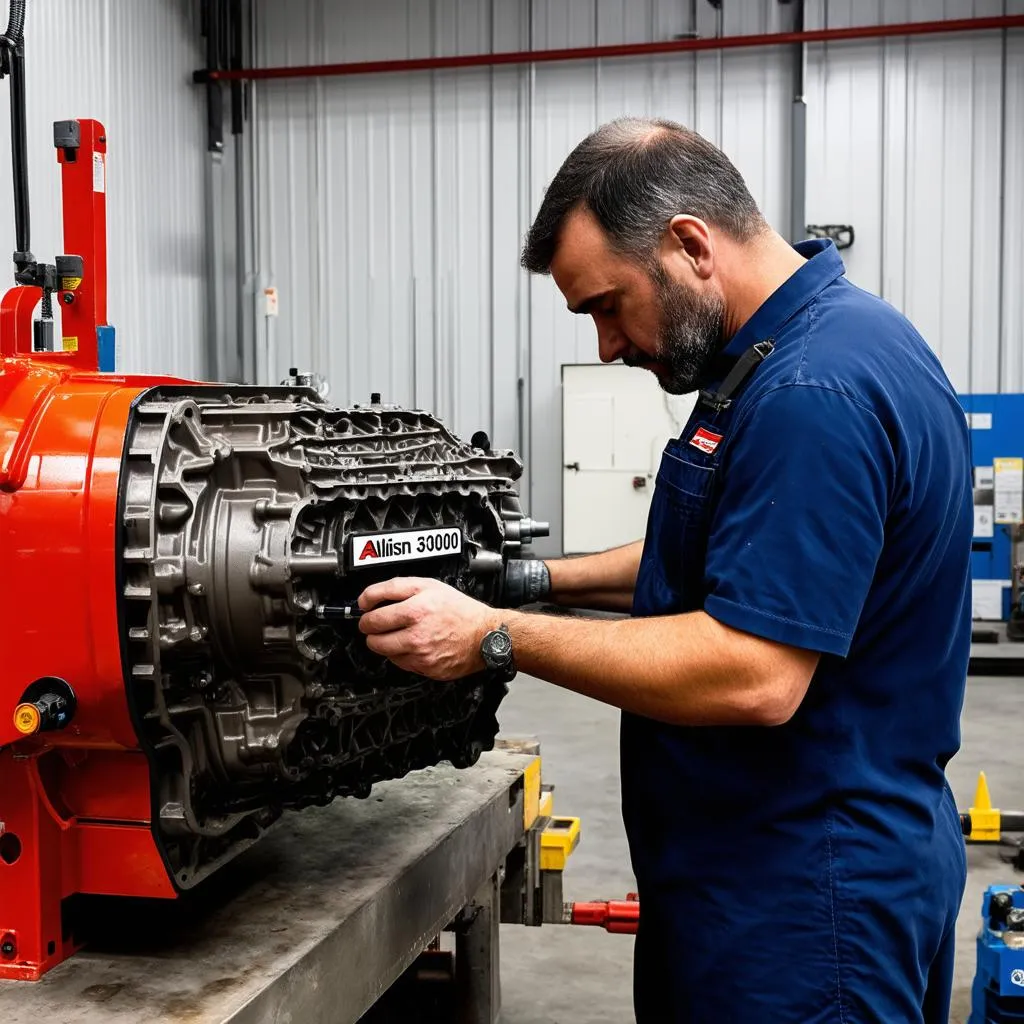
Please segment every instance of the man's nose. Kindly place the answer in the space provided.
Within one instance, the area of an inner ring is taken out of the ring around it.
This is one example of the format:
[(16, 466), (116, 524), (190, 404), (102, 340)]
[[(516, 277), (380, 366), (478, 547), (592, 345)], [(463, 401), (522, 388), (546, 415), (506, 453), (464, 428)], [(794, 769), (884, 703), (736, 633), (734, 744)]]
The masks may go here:
[(610, 363), (622, 357), (629, 349), (629, 343), (618, 330), (611, 328), (602, 329), (598, 327), (598, 342), (599, 356), (602, 362)]

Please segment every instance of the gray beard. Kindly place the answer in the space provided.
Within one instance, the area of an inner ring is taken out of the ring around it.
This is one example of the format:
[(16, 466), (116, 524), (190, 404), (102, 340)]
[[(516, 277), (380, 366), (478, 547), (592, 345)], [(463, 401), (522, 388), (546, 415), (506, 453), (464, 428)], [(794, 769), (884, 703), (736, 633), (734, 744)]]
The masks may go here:
[(708, 379), (710, 367), (721, 346), (725, 312), (724, 303), (717, 295), (698, 293), (670, 279), (661, 266), (656, 265), (651, 275), (660, 307), (660, 331), (655, 359), (631, 360), (631, 366), (655, 360), (665, 366), (665, 373), (659, 377), (659, 384), (668, 394), (679, 395), (695, 391)]

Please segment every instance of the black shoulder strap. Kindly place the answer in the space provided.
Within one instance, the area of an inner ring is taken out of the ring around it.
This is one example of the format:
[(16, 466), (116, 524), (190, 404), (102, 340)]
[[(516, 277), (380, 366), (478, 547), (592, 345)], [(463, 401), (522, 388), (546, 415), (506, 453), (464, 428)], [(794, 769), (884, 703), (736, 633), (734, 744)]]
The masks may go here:
[(769, 338), (753, 345), (742, 354), (725, 378), (717, 391), (701, 390), (698, 403), (709, 406), (716, 411), (722, 411), (730, 406), (733, 398), (742, 388), (756, 369), (774, 350), (774, 339)]

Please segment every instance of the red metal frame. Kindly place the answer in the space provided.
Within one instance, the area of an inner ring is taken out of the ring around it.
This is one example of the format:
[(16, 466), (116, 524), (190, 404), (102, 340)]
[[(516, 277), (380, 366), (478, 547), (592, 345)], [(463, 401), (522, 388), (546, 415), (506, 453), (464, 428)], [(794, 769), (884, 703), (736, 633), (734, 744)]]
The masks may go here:
[(33, 313), (42, 296), (42, 290), (36, 287), (18, 286), (7, 291), (0, 302), (0, 356), (28, 356), (32, 354), (33, 334), (32, 323)]
[(775, 33), (677, 39), (645, 43), (621, 44), (529, 51), (520, 51), (301, 66), (213, 70), (203, 73), (208, 79), (218, 81), (284, 79), (406, 72), (643, 56), (821, 42), (837, 42), (890, 37), (904, 37), (1024, 28), (1024, 15), (998, 16), (816, 29)]
[[(153, 833), (149, 765), (139, 746), (126, 702), (117, 611), (116, 547), (119, 481), (125, 434), (132, 403), (144, 389), (170, 379), (98, 374), (97, 327), (106, 321), (105, 139), (100, 122), (82, 120), (75, 160), (61, 150), (65, 250), (83, 258), (83, 280), (71, 292), (58, 291), (64, 337), (78, 337), (76, 351), (32, 353), (32, 316), (42, 294), (38, 288), (14, 287), (0, 301), (0, 614), (4, 638), (4, 671), (0, 677), (0, 979), (35, 980), (75, 951), (75, 938), (62, 918), (63, 900), (75, 893), (172, 898), (177, 895)], [(70, 683), (77, 697), (76, 713), (67, 728), (24, 737), (14, 726), (13, 712), (32, 682), (50, 675)]]
[[(98, 365), (97, 327), (107, 323), (106, 158), (106, 137), (103, 125), (96, 120), (80, 119), (80, 147), (70, 153), (58, 148), (58, 160), (61, 166), (65, 253), (82, 256), (84, 263), (84, 277), (77, 289), (61, 295), (62, 335), (65, 351), (74, 343), (78, 356), (74, 364), (86, 369), (96, 369)], [(67, 293), (73, 301), (66, 302)]]
[[(107, 262), (105, 172), (106, 148), (105, 130), (100, 122), (83, 118), (80, 124), (80, 144), (72, 159), (62, 150), (57, 151), (62, 173), (64, 252), (84, 258), (83, 280), (73, 292), (57, 292), (56, 300), (61, 309), (62, 336), (66, 348), (70, 337), (76, 339), (73, 350), (48, 353), (33, 353), (33, 312), (41, 299), (41, 289), (23, 286), (10, 289), (0, 301), (0, 357), (29, 356), (37, 361), (93, 371), (98, 369), (97, 327), (106, 323)], [(67, 293), (71, 296), (70, 304), (63, 299)]]

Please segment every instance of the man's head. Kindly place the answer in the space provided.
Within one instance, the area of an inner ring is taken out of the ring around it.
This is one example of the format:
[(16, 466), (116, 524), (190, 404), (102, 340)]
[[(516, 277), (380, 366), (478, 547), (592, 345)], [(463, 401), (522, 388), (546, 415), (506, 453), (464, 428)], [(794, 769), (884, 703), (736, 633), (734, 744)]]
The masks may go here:
[(750, 241), (769, 229), (737, 170), (719, 149), (695, 133), (669, 121), (626, 118), (607, 123), (582, 141), (565, 161), (548, 188), (524, 247), (521, 264), (532, 273), (551, 273), (573, 312), (592, 314), (598, 331), (600, 357), (606, 362), (618, 359), (653, 370), (667, 392), (682, 393), (696, 389), (722, 341), (726, 310), (720, 263), (723, 249)]

